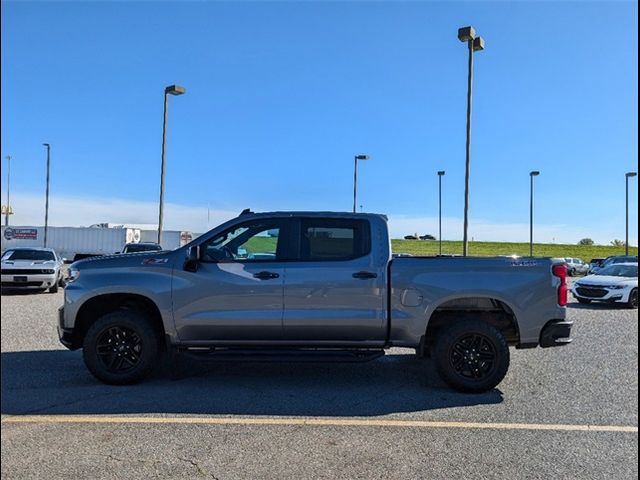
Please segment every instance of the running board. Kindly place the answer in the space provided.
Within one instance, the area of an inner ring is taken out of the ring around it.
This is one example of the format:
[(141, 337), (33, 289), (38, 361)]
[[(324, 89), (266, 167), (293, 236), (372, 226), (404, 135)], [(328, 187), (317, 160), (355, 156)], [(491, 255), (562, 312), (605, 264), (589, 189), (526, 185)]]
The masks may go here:
[(179, 349), (180, 353), (187, 356), (204, 360), (243, 362), (367, 362), (378, 358), (384, 355), (384, 350), (375, 349), (371, 350), (347, 349), (287, 349), (275, 348), (271, 349), (251, 348), (210, 348), (192, 347)]

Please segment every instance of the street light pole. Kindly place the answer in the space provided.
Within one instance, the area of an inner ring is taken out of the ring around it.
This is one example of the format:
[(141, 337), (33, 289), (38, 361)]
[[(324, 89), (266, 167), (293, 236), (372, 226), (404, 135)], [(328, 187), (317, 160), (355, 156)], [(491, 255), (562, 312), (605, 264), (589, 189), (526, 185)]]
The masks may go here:
[(529, 175), (530, 175), (530, 243), (530, 249), (529, 256), (533, 258), (533, 219), (534, 209), (533, 205), (534, 199), (534, 177), (539, 175), (541, 173), (538, 171), (531, 171)]
[(354, 175), (353, 198), (353, 213), (356, 213), (357, 189), (357, 172), (358, 160), (368, 160), (370, 156), (361, 154), (359, 155), (355, 155), (354, 158)]
[(445, 174), (445, 171), (439, 171), (437, 172), (439, 183), (439, 255), (442, 255), (442, 178)]
[(10, 204), (10, 165), (11, 157), (12, 156), (8, 155), (6, 157), (8, 165), (7, 170), (7, 201), (5, 213), (5, 226), (9, 226)]
[(480, 37), (476, 37), (476, 33), (473, 27), (469, 26), (458, 29), (458, 37), (460, 41), (467, 42), (469, 51), (468, 60), (467, 104), (466, 131), (466, 151), (465, 174), (464, 213), (463, 236), (463, 256), (467, 256), (468, 252), (468, 220), (469, 198), (470, 159), (471, 131), (472, 95), (473, 63), (473, 55), (474, 51), (480, 51), (484, 49), (484, 40)]
[(161, 244), (163, 223), (164, 195), (165, 162), (166, 140), (166, 133), (168, 117), (168, 95), (180, 95), (185, 93), (185, 88), (177, 85), (173, 85), (165, 88), (164, 97), (164, 104), (163, 127), (162, 142), (161, 165), (160, 191), (159, 208), (158, 244)]
[(625, 255), (628, 256), (629, 254), (629, 193), (629, 189), (628, 185), (629, 181), (629, 178), (637, 176), (637, 172), (627, 172), (625, 175), (625, 194), (626, 202), (625, 208), (626, 212), (625, 221)]
[(45, 205), (45, 214), (44, 235), (43, 247), (47, 248), (48, 225), (49, 196), (50, 172), (50, 144), (46, 143), (43, 143), (47, 150), (46, 182)]

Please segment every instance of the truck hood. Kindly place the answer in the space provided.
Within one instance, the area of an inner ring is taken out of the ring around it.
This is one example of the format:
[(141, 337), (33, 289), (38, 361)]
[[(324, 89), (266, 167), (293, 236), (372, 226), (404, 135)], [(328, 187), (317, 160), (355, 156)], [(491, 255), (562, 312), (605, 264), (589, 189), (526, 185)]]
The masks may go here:
[(176, 251), (154, 251), (152, 252), (146, 252), (123, 254), (110, 255), (87, 258), (73, 263), (70, 268), (81, 270), (104, 268), (113, 268), (130, 267), (148, 265), (165, 265), (169, 264), (173, 255), (175, 255)]

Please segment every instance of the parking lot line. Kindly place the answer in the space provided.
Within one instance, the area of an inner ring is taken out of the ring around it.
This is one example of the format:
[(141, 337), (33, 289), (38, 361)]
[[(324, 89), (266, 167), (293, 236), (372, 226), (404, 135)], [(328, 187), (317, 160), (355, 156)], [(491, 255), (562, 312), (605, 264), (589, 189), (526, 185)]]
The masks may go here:
[(570, 431), (596, 432), (638, 433), (638, 426), (574, 424), (499, 423), (457, 422), (380, 419), (305, 418), (283, 418), (279, 417), (269, 418), (235, 417), (147, 417), (107, 416), (41, 415), (3, 416), (1, 423), (6, 424), (29, 423), (56, 424), (187, 424), (201, 425), (290, 426), (381, 427), (415, 428), (474, 429)]

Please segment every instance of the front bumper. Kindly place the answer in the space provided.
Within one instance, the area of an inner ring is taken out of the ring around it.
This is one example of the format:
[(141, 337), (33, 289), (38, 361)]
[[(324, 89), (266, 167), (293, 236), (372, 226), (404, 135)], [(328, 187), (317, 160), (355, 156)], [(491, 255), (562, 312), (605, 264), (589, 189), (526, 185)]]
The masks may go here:
[(570, 337), (573, 321), (561, 320), (550, 320), (543, 328), (540, 335), (539, 345), (543, 348), (567, 345), (573, 341)]
[(625, 303), (628, 301), (630, 292), (631, 292), (632, 288), (613, 289), (599, 286), (594, 286), (592, 287), (588, 286), (574, 285), (571, 291), (574, 297), (595, 301), (599, 301), (611, 303), (620, 302)]
[(0, 278), (1, 280), (1, 285), (3, 288), (30, 289), (46, 289), (54, 285), (57, 280), (57, 274), (27, 274), (23, 275), (17, 274), (2, 274)]
[(67, 348), (71, 350), (75, 350), (79, 347), (75, 338), (73, 329), (67, 328), (64, 327), (64, 307), (60, 307), (58, 310), (58, 316), (57, 329), (60, 342)]

